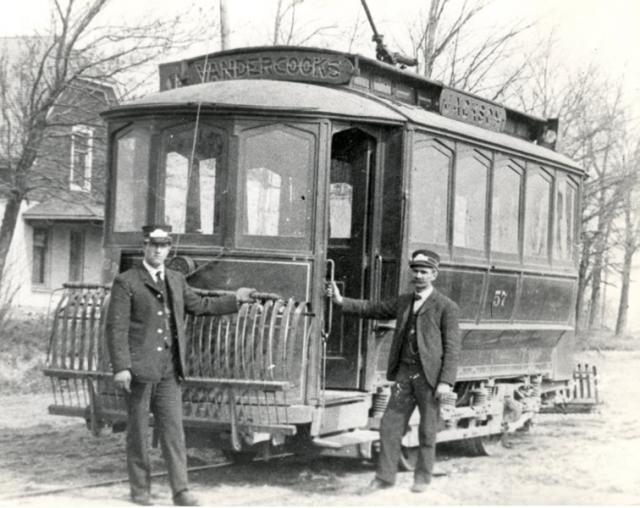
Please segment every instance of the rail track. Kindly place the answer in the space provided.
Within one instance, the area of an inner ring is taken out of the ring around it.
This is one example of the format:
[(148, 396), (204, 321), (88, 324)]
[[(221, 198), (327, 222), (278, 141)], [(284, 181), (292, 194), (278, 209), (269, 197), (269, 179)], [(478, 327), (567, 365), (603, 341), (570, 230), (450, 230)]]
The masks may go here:
[[(82, 484), (59, 487), (5, 496), (0, 496), (0, 502), (19, 499), (39, 497), (74, 491), (104, 487), (130, 482), (127, 477), (121, 477), (95, 482), (90, 482)], [(230, 460), (225, 460), (211, 464), (190, 467), (186, 469), (190, 473), (233, 466), (236, 467), (242, 467), (254, 462), (260, 462), (266, 460), (261, 457), (257, 457), (247, 463), (241, 463)], [(291, 453), (283, 453), (270, 456), (269, 460), (279, 459), (294, 455)], [(168, 471), (160, 471), (151, 474), (151, 478), (160, 478), (168, 475)]]

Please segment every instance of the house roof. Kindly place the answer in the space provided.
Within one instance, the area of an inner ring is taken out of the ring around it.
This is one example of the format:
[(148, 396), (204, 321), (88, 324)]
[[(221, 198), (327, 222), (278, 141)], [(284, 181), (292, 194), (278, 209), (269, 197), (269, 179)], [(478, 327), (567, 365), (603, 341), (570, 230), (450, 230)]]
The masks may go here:
[(65, 200), (53, 198), (37, 204), (28, 209), (23, 215), (26, 221), (44, 220), (49, 221), (63, 221), (102, 222), (104, 219), (104, 205), (91, 200), (73, 202), (70, 200)]

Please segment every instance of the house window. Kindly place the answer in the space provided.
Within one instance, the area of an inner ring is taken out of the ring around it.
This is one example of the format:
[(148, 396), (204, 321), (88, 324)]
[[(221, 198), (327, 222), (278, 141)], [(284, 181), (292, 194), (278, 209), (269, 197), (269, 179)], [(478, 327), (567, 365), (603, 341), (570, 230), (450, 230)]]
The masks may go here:
[(70, 187), (70, 190), (89, 191), (92, 173), (92, 169), (93, 129), (83, 126), (75, 126), (72, 128), (71, 141)]
[(42, 228), (34, 228), (33, 233), (33, 252), (32, 275), (32, 283), (38, 285), (44, 285), (46, 282), (47, 262), (49, 238), (49, 230)]
[(80, 231), (70, 231), (69, 256), (69, 280), (73, 282), (80, 282), (83, 280), (84, 266), (84, 253), (85, 239), (84, 232)]

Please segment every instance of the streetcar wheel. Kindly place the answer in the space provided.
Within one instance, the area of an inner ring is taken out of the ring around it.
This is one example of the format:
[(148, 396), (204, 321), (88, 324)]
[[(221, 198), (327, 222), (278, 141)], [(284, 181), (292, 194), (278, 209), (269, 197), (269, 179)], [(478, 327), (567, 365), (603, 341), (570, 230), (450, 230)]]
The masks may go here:
[(504, 434), (493, 434), (495, 435), (479, 436), (466, 440), (467, 448), (473, 456), (497, 456), (504, 452), (504, 443), (503, 445)]
[(399, 461), (399, 469), (402, 471), (414, 471), (416, 466), (418, 455), (418, 447), (407, 447), (403, 446), (401, 449), (401, 453)]

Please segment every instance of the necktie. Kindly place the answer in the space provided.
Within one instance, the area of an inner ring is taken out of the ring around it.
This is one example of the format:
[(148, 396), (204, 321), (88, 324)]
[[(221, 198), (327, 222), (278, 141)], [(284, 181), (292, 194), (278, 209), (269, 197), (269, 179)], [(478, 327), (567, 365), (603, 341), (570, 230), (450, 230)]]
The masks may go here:
[(163, 283), (163, 279), (162, 276), (161, 271), (157, 271), (155, 274), (155, 277), (157, 284), (161, 284)]

